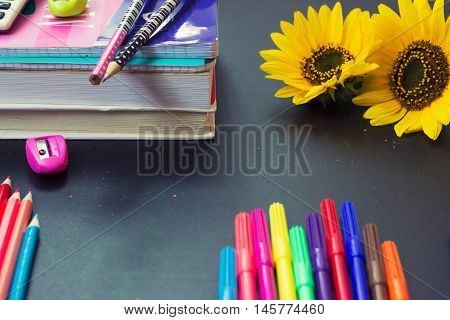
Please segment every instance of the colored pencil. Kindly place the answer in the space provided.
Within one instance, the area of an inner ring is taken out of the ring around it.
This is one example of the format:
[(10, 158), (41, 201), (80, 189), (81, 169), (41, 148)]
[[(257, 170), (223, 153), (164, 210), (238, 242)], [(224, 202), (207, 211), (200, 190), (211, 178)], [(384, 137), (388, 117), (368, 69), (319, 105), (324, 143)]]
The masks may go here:
[(32, 220), (27, 229), (23, 238), (22, 244), (14, 275), (9, 296), (9, 300), (21, 300), (25, 299), (27, 288), (28, 283), (31, 273), (35, 255), (39, 238), (39, 233), (40, 229), (39, 222), (37, 214)]
[(9, 291), (15, 268), (22, 241), (23, 235), (30, 221), (33, 204), (32, 195), (30, 191), (22, 201), (20, 207), (14, 227), (12, 231), (8, 247), (5, 254), (2, 267), (0, 269), (0, 300), (6, 299)]
[(121, 70), (142, 47), (168, 23), (172, 20), (172, 19), (179, 11), (188, 0), (166, 0), (166, 2), (155, 12), (151, 15), (149, 21), (145, 24), (128, 44), (118, 53), (113, 61), (109, 63), (104, 79), (105, 81), (121, 71)]
[(120, 46), (123, 42), (125, 38), (128, 34), (133, 28), (136, 22), (141, 14), (145, 4), (146, 0), (134, 0), (127, 11), (117, 29), (111, 38), (102, 55), (91, 75), (89, 79), (93, 85), (99, 85), (101, 82), (106, 72), (108, 65), (112, 61)]
[(11, 181), (10, 177), (7, 177), (5, 181), (0, 185), (0, 223), (1, 221), (3, 216), (7, 201), (11, 195)]
[(393, 241), (384, 241), (381, 246), (386, 272), (387, 282), (390, 300), (409, 300), (410, 298), (405, 277), (403, 271), (402, 265), (396, 245)]
[(10, 240), (11, 235), (17, 216), (21, 203), (19, 191), (16, 191), (9, 199), (6, 206), (4, 216), (0, 224), (0, 269), (2, 269), (4, 257)]

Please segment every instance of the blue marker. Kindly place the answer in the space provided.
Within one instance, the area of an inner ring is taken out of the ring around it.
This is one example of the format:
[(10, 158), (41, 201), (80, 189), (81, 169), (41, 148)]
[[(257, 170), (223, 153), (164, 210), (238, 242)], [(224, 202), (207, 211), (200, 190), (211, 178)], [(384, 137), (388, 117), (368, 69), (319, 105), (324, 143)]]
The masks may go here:
[(16, 267), (15, 272), (10, 291), (9, 300), (24, 300), (26, 296), (28, 282), (31, 274), (35, 255), (39, 238), (39, 234), (40, 228), (37, 214), (32, 220), (26, 230), (23, 240)]
[(235, 250), (231, 247), (226, 247), (221, 250), (220, 255), (219, 283), (218, 292), (218, 300), (237, 300), (237, 282), (236, 263), (236, 259)]
[(351, 202), (344, 202), (341, 206), (342, 220), (344, 231), (343, 229), (344, 242), (350, 273), (352, 287), (355, 300), (368, 300), (370, 299), (365, 263), (365, 255), (360, 233), (359, 226), (354, 206)]

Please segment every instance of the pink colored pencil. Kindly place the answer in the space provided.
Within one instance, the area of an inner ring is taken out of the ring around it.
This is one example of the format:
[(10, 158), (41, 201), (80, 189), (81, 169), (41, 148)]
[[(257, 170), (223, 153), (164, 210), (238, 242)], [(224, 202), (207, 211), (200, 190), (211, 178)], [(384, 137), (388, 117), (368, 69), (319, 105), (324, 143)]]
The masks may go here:
[(0, 224), (0, 270), (2, 269), (3, 263), (3, 259), (5, 255), (10, 239), (13, 228), (17, 217), (21, 202), (20, 198), (20, 194), (18, 190), (9, 198), (6, 206), (4, 216)]
[(120, 46), (129, 32), (133, 27), (139, 16), (144, 6), (146, 0), (134, 0), (131, 4), (128, 10), (124, 16), (122, 21), (115, 32), (104, 51), (100, 59), (92, 73), (89, 79), (92, 85), (100, 85), (105, 74), (109, 64), (114, 58)]
[(0, 269), (0, 300), (5, 300), (8, 296), (19, 252), (21, 247), (23, 235), (29, 223), (31, 217), (33, 204), (32, 195), (30, 191), (21, 203), (17, 216), (17, 218), (12, 231), (8, 247), (4, 256), (3, 263)]

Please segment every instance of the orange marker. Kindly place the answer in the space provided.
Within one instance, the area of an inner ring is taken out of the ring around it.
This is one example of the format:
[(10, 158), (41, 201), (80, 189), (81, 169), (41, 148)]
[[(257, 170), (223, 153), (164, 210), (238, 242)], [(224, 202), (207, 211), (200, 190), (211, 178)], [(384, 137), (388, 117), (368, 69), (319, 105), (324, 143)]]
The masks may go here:
[(3, 259), (7, 249), (11, 235), (13, 227), (15, 223), (19, 209), (21, 201), (20, 200), (20, 195), (19, 191), (17, 191), (8, 199), (3, 218), (0, 224), (0, 270), (3, 264)]
[(22, 239), (30, 220), (33, 204), (31, 191), (26, 196), (21, 203), (17, 218), (12, 231), (8, 247), (5, 254), (0, 270), (0, 300), (5, 300), (8, 296), (12, 279), (14, 273), (18, 255), (22, 244)]
[(381, 244), (382, 253), (384, 260), (386, 271), (387, 282), (390, 300), (410, 300), (410, 298), (408, 290), (407, 285), (399, 255), (395, 243), (392, 241), (386, 241)]

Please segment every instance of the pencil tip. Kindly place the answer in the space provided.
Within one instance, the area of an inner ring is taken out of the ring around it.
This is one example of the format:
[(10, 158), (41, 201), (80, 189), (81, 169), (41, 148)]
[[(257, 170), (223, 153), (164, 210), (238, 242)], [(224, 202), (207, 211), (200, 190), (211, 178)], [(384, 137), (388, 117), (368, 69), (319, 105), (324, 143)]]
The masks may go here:
[(33, 201), (32, 197), (32, 193), (30, 190), (23, 200), (24, 201), (28, 200), (29, 201)]
[(11, 178), (9, 175), (4, 182), (1, 184), (5, 184), (11, 186)]
[(102, 83), (109, 79), (115, 75), (120, 72), (121, 68), (121, 67), (118, 63), (114, 61), (109, 64), (107, 69)]
[(20, 190), (18, 189), (16, 189), (14, 193), (11, 195), (10, 199), (20, 199)]
[(38, 220), (38, 215), (36, 214), (32, 219), (28, 227), (37, 227), (39, 228), (40, 227), (39, 218)]

